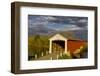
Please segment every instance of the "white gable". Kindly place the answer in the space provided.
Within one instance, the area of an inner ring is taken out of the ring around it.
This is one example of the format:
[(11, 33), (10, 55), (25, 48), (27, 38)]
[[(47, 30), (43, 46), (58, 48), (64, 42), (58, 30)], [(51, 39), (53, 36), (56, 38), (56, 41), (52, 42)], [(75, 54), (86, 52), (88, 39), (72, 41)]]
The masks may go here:
[(57, 34), (55, 35), (48, 40), (66, 40), (68, 39), (59, 34)]

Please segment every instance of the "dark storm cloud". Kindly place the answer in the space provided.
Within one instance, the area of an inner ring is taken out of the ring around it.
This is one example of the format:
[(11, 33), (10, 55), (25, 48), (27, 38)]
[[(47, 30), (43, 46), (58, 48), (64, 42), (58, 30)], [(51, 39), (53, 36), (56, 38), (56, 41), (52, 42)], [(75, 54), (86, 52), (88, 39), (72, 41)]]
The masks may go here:
[(88, 29), (86, 28), (88, 23), (88, 18), (86, 17), (75, 17), (61, 16), (49, 16), (35, 15), (29, 15), (28, 17), (28, 21), (29, 27), (45, 27), (56, 30), (67, 30), (65, 31), (70, 30), (75, 30), (84, 29)]

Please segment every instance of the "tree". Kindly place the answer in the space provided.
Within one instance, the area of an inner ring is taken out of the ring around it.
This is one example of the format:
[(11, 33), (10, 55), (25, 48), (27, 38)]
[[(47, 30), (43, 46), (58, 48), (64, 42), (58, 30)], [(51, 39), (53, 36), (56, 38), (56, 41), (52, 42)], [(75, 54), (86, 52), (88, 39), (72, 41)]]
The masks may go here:
[(72, 54), (73, 58), (86, 58), (88, 53), (88, 48), (87, 44), (78, 49)]

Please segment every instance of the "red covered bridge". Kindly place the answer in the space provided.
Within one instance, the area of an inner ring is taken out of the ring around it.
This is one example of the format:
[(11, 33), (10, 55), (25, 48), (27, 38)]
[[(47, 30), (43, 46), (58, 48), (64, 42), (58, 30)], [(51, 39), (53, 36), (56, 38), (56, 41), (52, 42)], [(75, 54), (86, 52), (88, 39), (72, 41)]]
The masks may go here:
[[(71, 54), (72, 53), (77, 50), (81, 48), (88, 43), (87, 42), (87, 41), (77, 39), (73, 39), (65, 37), (64, 36), (60, 34), (57, 34), (53, 36), (48, 40), (50, 41), (49, 48), (49, 53), (51, 53), (55, 51), (64, 51), (66, 54), (69, 50)], [(55, 46), (56, 48), (54, 48)], [(57, 47), (57, 46), (58, 46), (59, 47)]]

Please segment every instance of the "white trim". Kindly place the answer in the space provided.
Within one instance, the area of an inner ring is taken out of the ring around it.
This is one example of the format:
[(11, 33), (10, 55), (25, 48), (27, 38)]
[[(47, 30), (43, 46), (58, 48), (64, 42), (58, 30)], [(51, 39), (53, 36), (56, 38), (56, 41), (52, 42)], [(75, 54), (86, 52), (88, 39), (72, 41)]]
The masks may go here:
[(50, 39), (49, 44), (49, 53), (52, 53), (52, 41)]
[(65, 51), (63, 52), (67, 53), (67, 38), (66, 38), (60, 34), (58, 34), (60, 33), (56, 34), (52, 37), (49, 39), (49, 44), (50, 42), (49, 49), (49, 53), (52, 53), (52, 41), (59, 40), (61, 40), (65, 42)]
[(65, 52), (66, 54), (68, 50), (67, 49), (67, 41), (69, 40), (65, 40)]
[(56, 34), (52, 37), (48, 40), (64, 40), (64, 41), (68, 38), (66, 38), (60, 34), (58, 34), (60, 33)]

